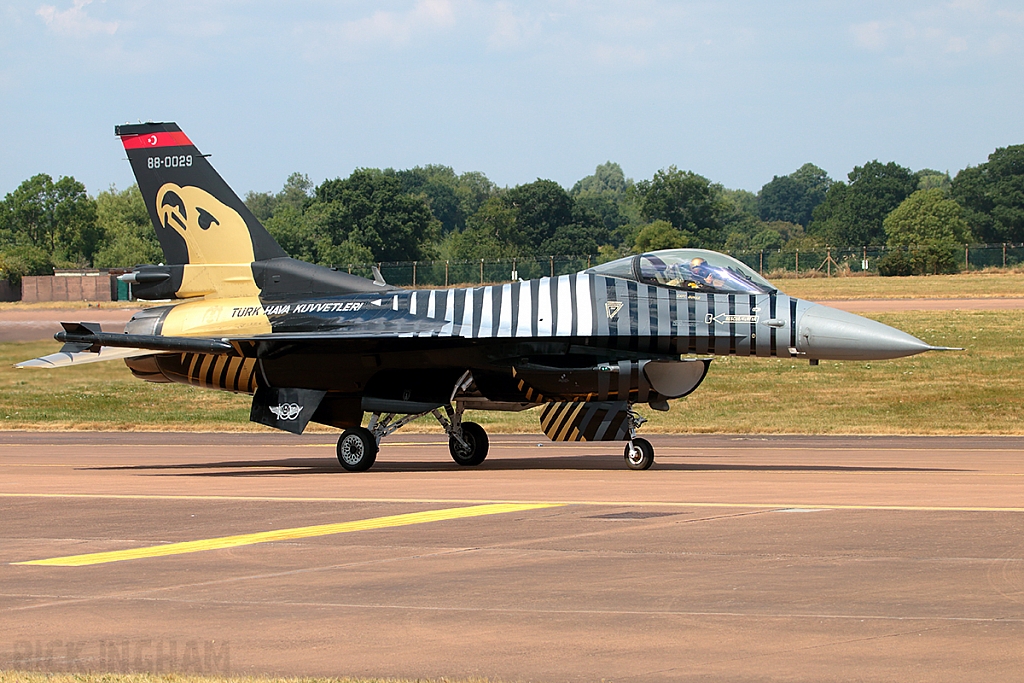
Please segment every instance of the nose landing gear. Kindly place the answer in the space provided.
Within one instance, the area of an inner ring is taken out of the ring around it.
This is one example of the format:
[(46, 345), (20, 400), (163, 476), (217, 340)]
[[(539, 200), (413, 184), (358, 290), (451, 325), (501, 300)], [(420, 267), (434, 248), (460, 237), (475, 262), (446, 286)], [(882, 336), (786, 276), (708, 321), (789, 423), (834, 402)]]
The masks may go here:
[(624, 457), (627, 467), (632, 470), (644, 470), (648, 469), (653, 465), (654, 459), (654, 453), (653, 448), (649, 442), (645, 439), (637, 437), (630, 441), (626, 446), (624, 452)]
[(645, 439), (636, 436), (637, 431), (647, 420), (636, 412), (630, 407), (627, 411), (627, 421), (630, 439), (624, 450), (624, 458), (627, 467), (632, 470), (647, 470), (654, 464), (654, 450), (650, 442)]

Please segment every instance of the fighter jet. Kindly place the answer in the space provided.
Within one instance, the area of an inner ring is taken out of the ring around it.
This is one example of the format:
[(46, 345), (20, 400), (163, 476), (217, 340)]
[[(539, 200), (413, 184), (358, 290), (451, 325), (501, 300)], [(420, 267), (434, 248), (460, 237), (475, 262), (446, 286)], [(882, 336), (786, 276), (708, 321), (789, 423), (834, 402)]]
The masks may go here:
[(63, 323), (61, 352), (19, 364), (23, 367), (51, 367), (122, 358), (135, 376), (149, 382), (173, 382), (252, 395), (251, 421), (300, 434), (310, 421), (341, 428), (336, 454), (345, 471), (365, 471), (374, 464), (382, 439), (419, 417), (433, 416), (448, 434), (450, 455), (458, 465), (477, 466), (488, 456), (488, 437), (481, 425), (462, 419), (466, 409), (512, 411), (540, 408), (540, 427), (554, 441), (623, 441), (626, 467), (643, 471), (654, 463), (653, 447), (637, 434), (645, 419), (633, 407), (643, 403), (660, 412), (699, 387), (716, 355), (842, 360), (890, 359), (939, 348), (878, 322), (785, 295), (749, 267), (729, 256), (701, 249), (672, 249), (630, 256), (569, 275), (483, 286), (410, 290), (367, 279), (290, 258), (174, 122), (116, 126), (164, 252), (165, 264), (139, 266), (125, 276), (139, 299), (178, 301), (137, 312), (121, 333), (106, 332), (94, 323)]

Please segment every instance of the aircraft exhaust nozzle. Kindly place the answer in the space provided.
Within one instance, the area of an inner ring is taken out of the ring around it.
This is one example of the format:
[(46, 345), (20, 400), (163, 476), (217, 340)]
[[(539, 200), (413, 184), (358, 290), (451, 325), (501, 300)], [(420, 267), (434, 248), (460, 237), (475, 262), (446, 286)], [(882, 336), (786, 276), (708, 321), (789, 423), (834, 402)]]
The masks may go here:
[(934, 347), (915, 337), (887, 325), (844, 311), (813, 303), (798, 320), (797, 349), (799, 353), (813, 359), (840, 360), (878, 360), (904, 357), (931, 350), (949, 350), (942, 347)]

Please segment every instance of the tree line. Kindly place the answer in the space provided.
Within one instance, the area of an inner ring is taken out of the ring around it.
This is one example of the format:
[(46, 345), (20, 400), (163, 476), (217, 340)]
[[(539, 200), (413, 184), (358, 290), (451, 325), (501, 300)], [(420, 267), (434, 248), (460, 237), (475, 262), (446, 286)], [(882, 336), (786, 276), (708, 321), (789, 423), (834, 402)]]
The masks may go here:
[[(404, 170), (363, 168), (315, 186), (305, 174), (292, 173), (278, 192), (248, 192), (244, 202), (290, 255), (310, 262), (334, 265), (395, 261), (468, 260), (565, 255), (595, 256), (599, 262), (642, 251), (690, 246), (733, 252), (814, 250), (826, 247), (886, 246), (892, 249), (878, 266), (883, 275), (956, 271), (956, 255), (964, 243), (1024, 243), (1024, 144), (996, 149), (984, 163), (963, 169), (954, 176), (930, 169), (913, 171), (894, 162), (870, 161), (851, 170), (845, 180), (832, 180), (824, 170), (808, 162), (786, 176), (775, 176), (756, 193), (726, 188), (697, 173), (671, 166), (640, 182), (627, 178), (618, 163), (606, 162), (568, 189), (546, 179), (502, 189), (480, 172), (456, 173), (450, 166), (430, 165)], [(161, 252), (137, 186), (107, 189), (92, 197), (76, 179), (40, 174), (26, 180), (0, 202), (0, 277), (15, 281), (25, 275), (50, 273), (53, 267), (122, 267), (162, 261)]]

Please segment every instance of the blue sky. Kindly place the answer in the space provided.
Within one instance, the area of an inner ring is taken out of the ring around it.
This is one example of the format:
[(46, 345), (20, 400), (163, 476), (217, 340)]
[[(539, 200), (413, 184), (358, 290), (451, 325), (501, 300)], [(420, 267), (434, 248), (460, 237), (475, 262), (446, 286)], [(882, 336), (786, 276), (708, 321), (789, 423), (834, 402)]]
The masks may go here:
[(315, 181), (348, 175), (355, 167), (409, 167), (433, 162), (483, 172), (502, 186), (548, 177), (567, 187), (607, 160), (618, 161), (630, 178), (648, 178), (669, 164), (695, 171), (729, 187), (753, 190), (811, 160), (839, 179), (869, 159), (952, 171), (983, 162), (995, 148), (1024, 142), (1024, 5), (1005, 1), (707, 2), (499, 2), (440, 0), (326, 2), (53, 0), (0, 4), (0, 195), (35, 173), (76, 176), (94, 193), (114, 183), (123, 188), (134, 180), (113, 132), (114, 123), (142, 120), (176, 120), (237, 191), (279, 189), (289, 172), (302, 171)]

